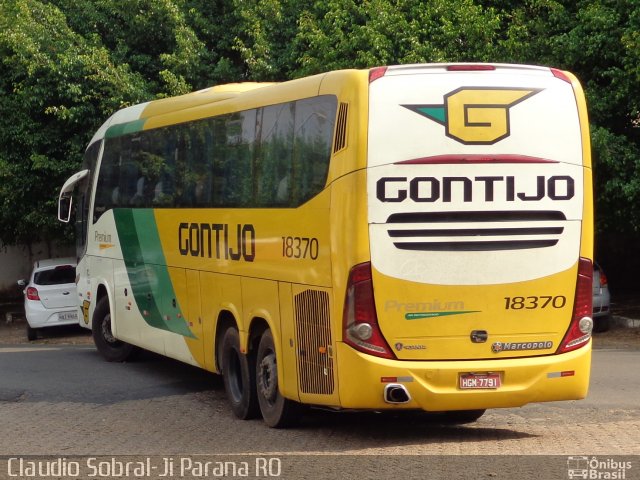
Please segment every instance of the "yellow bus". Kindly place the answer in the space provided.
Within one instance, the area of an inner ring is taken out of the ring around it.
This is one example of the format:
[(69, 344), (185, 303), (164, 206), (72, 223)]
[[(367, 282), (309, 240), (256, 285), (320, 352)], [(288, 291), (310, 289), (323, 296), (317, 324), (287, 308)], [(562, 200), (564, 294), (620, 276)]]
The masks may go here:
[(488, 408), (521, 406), (528, 403), (584, 398), (590, 376), (593, 224), (590, 147), (586, 106), (581, 86), (572, 74), (547, 67), (495, 64), (423, 64), (336, 71), (276, 84), (244, 83), (217, 86), (183, 96), (144, 103), (117, 111), (95, 134), (86, 150), (83, 169), (69, 178), (61, 190), (58, 217), (64, 222), (76, 217), (80, 324), (92, 330), (97, 349), (108, 361), (124, 361), (141, 347), (222, 375), (231, 409), (242, 420), (261, 415), (271, 427), (285, 427), (300, 417), (300, 404), (341, 409), (413, 409), (441, 413), (450, 421), (474, 421)]

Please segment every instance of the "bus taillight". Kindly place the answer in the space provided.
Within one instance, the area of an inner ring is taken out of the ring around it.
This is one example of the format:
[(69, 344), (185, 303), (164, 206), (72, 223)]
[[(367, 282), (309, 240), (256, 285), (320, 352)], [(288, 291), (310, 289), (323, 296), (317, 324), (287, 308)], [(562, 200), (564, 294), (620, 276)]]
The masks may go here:
[(393, 359), (395, 357), (384, 338), (378, 326), (374, 297), (371, 270), (371, 264), (367, 262), (355, 266), (351, 269), (348, 282), (343, 318), (343, 341), (359, 351), (380, 357)]
[(581, 347), (589, 341), (593, 327), (592, 312), (592, 289), (593, 265), (591, 260), (584, 258), (580, 258), (579, 261), (575, 300), (572, 321), (560, 347), (557, 353), (563, 353), (571, 351)]

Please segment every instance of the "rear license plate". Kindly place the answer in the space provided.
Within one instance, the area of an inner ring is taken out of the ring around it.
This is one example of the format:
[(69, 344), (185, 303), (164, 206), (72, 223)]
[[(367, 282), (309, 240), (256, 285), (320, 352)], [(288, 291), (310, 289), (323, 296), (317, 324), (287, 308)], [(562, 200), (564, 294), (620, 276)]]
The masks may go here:
[(499, 373), (485, 373), (479, 374), (471, 373), (459, 374), (459, 388), (464, 390), (467, 389), (498, 389), (501, 385), (501, 378)]
[(58, 316), (59, 320), (63, 320), (61, 321), (68, 320), (76, 320), (78, 319), (77, 312), (69, 312), (65, 313), (60, 313)]

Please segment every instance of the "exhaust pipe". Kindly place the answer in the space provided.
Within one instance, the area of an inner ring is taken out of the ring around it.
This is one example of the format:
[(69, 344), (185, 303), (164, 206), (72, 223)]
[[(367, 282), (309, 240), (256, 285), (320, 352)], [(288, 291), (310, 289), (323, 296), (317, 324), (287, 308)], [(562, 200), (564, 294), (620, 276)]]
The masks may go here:
[(402, 404), (407, 403), (412, 399), (408, 391), (404, 385), (392, 383), (393, 384), (387, 384), (384, 389), (384, 402), (391, 404)]

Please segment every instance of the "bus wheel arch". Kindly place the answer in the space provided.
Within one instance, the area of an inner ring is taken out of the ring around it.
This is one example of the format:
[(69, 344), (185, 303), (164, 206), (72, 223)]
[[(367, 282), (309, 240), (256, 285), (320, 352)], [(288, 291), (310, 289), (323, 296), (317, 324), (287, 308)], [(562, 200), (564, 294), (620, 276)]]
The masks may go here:
[(247, 351), (250, 351), (254, 353), (254, 357), (258, 349), (261, 338), (263, 334), (266, 330), (270, 330), (270, 326), (267, 320), (260, 317), (256, 317), (252, 319), (249, 329), (247, 344)]
[(227, 329), (232, 328), (238, 329), (237, 323), (233, 313), (227, 310), (222, 310), (219, 314), (216, 324), (214, 346), (214, 359), (217, 372), (222, 373), (222, 341)]
[[(104, 298), (106, 297), (110, 308), (111, 308), (111, 303), (109, 300), (108, 292), (107, 288), (103, 283), (99, 284), (96, 292), (94, 310), (94, 316), (95, 314), (95, 309), (100, 301)], [(92, 315), (91, 321), (91, 325), (93, 325), (93, 317)]]
[(92, 335), (97, 349), (102, 356), (109, 362), (122, 362), (131, 359), (138, 353), (139, 349), (132, 345), (117, 339), (113, 335), (111, 331), (111, 309), (108, 295), (98, 296), (92, 319)]

